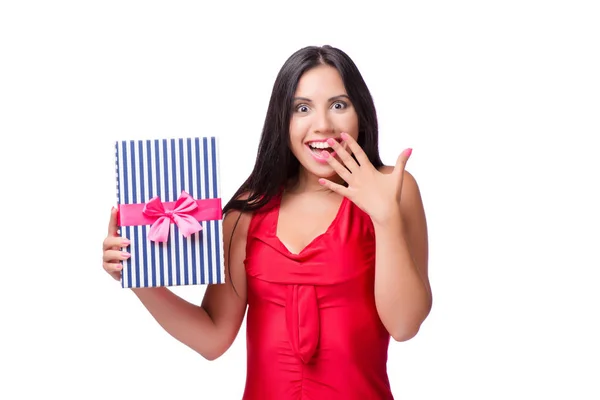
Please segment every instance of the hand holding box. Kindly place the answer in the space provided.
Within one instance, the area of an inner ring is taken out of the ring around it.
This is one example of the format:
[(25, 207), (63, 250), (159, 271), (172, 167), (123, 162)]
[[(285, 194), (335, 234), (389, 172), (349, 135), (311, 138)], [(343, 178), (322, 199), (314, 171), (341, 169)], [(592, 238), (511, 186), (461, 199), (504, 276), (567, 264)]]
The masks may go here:
[(218, 154), (218, 141), (216, 137), (200, 138), (120, 141), (116, 143), (117, 199), (119, 214), (120, 235), (130, 240), (129, 250), (131, 257), (123, 262), (122, 287), (133, 288), (225, 283), (222, 241), (222, 222)]

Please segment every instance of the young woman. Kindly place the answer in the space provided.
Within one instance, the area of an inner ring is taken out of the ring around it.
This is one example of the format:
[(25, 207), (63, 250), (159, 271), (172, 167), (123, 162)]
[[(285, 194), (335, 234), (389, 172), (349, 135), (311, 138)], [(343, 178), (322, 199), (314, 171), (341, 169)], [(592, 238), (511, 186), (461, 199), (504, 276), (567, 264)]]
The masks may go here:
[[(428, 277), (428, 245), (426, 220), (416, 179), (404, 169), (411, 149), (403, 151), (394, 166), (383, 166), (378, 153), (378, 129), (375, 107), (368, 89), (353, 61), (343, 52), (331, 46), (302, 48), (288, 59), (277, 76), (267, 114), (254, 169), (246, 181), (224, 208), (224, 241), (227, 284), (208, 286), (201, 306), (190, 304), (166, 288), (134, 289), (136, 295), (162, 327), (173, 336), (209, 360), (214, 360), (228, 349), (236, 337), (247, 308), (247, 376), (244, 400), (329, 399), (393, 399), (385, 365), (390, 337), (400, 342), (412, 338), (430, 311), (432, 298)], [(127, 245), (117, 236), (116, 213), (113, 209), (104, 249), (104, 268), (116, 279), (120, 279), (119, 261), (126, 258), (118, 249)]]

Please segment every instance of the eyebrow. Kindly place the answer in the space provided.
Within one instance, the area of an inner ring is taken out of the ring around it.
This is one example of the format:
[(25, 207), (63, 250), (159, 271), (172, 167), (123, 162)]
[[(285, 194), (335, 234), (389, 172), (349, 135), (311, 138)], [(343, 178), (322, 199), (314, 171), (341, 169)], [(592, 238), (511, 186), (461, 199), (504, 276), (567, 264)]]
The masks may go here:
[[(330, 102), (341, 98), (345, 98), (349, 100), (350, 100), (349, 96), (345, 94), (341, 94), (330, 98), (326, 101)], [(302, 101), (311, 102), (313, 101), (308, 98), (302, 97), (296, 97), (292, 100), (297, 101)]]

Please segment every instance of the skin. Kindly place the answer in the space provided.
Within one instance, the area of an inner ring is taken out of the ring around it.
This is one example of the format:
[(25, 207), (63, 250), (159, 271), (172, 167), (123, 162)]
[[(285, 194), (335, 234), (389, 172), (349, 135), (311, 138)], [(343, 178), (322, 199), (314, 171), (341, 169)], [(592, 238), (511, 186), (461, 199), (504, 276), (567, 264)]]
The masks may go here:
[[(398, 341), (405, 341), (415, 336), (431, 309), (432, 298), (428, 275), (428, 244), (426, 220), (417, 181), (405, 168), (412, 149), (401, 152), (394, 167), (386, 166), (379, 169), (374, 168), (356, 141), (358, 136), (358, 117), (347, 95), (342, 79), (336, 69), (328, 66), (320, 66), (305, 72), (297, 88), (295, 107), (290, 126), (290, 148), (303, 167), (298, 180), (282, 200), (278, 230), (279, 239), (292, 251), (299, 251), (316, 236), (325, 231), (335, 216), (343, 195), (372, 217), (376, 237), (375, 300), (379, 316), (391, 336)], [(336, 154), (333, 158), (323, 151), (326, 163), (317, 162), (306, 148), (307, 141), (327, 139)], [(341, 185), (342, 180), (348, 183), (348, 187)], [(354, 154), (358, 161), (354, 161), (350, 154)]]
[[(377, 237), (375, 294), (378, 313), (391, 336), (398, 341), (407, 340), (414, 336), (431, 308), (431, 292), (427, 275), (427, 231), (422, 202), (416, 181), (404, 168), (409, 155), (406, 151), (401, 154), (395, 167), (384, 167), (378, 170), (371, 165), (356, 142), (358, 134), (358, 117), (347, 95), (343, 82), (336, 69), (326, 66), (319, 66), (306, 72), (299, 81), (290, 124), (290, 148), (301, 164), (299, 177), (286, 188), (280, 208), (277, 235), (291, 252), (298, 253), (312, 240), (327, 229), (335, 217), (343, 196), (347, 197), (371, 217)], [(208, 285), (201, 306), (192, 304), (176, 295), (166, 287), (131, 289), (155, 319), (169, 334), (209, 360), (217, 359), (230, 347), (239, 331), (247, 306), (246, 276), (244, 266), (246, 240), (251, 215), (230, 211), (223, 217), (224, 249), (231, 247), (231, 259), (225, 251), (225, 273), (233, 278), (222, 285)], [(129, 245), (128, 239), (118, 236), (116, 209), (112, 209), (107, 236), (103, 243), (103, 267), (116, 281), (121, 279), (120, 261), (130, 256), (121, 250)], [(308, 142), (314, 140), (325, 140), (334, 138), (332, 145), (338, 155), (317, 162), (306, 146)], [(350, 152), (358, 158), (360, 166), (350, 160)], [(231, 232), (239, 216), (239, 222), (230, 243)], [(348, 187), (340, 186), (343, 177), (348, 183)]]
[[(351, 137), (342, 134), (350, 150), (349, 153), (337, 143), (331, 143), (341, 157), (342, 163), (330, 156), (329, 163), (344, 179), (348, 184), (348, 188), (326, 179), (319, 179), (320, 183), (332, 191), (348, 198), (369, 215), (373, 222), (376, 239), (375, 300), (379, 316), (391, 336), (397, 341), (405, 341), (415, 336), (432, 308), (432, 296), (427, 271), (428, 250), (427, 229), (424, 211), (417, 183), (412, 175), (405, 171), (405, 165), (412, 151), (408, 149), (402, 152), (394, 167), (386, 166), (378, 170), (373, 167), (360, 147)], [(350, 152), (355, 155), (358, 163), (351, 157)]]
[(297, 254), (317, 236), (326, 231), (336, 214), (341, 202), (341, 196), (319, 184), (318, 179), (324, 177), (336, 182), (342, 182), (334, 169), (326, 162), (317, 162), (306, 144), (312, 141), (324, 141), (330, 138), (341, 140), (341, 132), (346, 132), (354, 138), (358, 137), (359, 124), (356, 112), (348, 96), (338, 71), (328, 66), (320, 66), (307, 71), (299, 80), (293, 105), (293, 112), (290, 122), (290, 149), (302, 166), (297, 181), (289, 184), (282, 199), (277, 227), (277, 236), (290, 252)]
[[(165, 287), (131, 289), (159, 324), (172, 336), (195, 351), (208, 360), (214, 360), (221, 356), (232, 344), (239, 331), (245, 312), (247, 303), (246, 288), (246, 277), (243, 262), (245, 255), (245, 245), (250, 215), (242, 215), (231, 241), (231, 259), (229, 259), (228, 252), (224, 252), (226, 275), (231, 267), (232, 280), (220, 285), (208, 285), (201, 306), (193, 304), (181, 298)], [(127, 240), (117, 235), (116, 209), (112, 209), (107, 236), (103, 244), (104, 249), (103, 264), (105, 270), (116, 280), (121, 280), (121, 267), (118, 261), (126, 259), (129, 255), (119, 250), (119, 246), (127, 247)], [(240, 213), (232, 210), (223, 218), (224, 248), (228, 250), (234, 225)], [(236, 293), (232, 285), (235, 285)]]

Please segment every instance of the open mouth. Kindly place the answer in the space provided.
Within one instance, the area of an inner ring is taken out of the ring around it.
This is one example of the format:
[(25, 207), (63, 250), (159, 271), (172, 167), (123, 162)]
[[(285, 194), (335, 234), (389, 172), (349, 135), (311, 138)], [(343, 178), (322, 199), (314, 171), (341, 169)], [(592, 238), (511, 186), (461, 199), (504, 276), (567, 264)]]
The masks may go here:
[[(315, 155), (320, 156), (321, 152), (326, 151), (332, 154), (334, 153), (334, 149), (325, 141), (314, 141), (307, 143), (308, 148), (315, 154)], [(339, 139), (335, 139), (339, 144), (340, 140)]]

